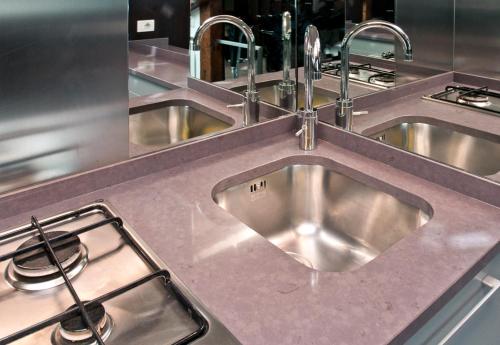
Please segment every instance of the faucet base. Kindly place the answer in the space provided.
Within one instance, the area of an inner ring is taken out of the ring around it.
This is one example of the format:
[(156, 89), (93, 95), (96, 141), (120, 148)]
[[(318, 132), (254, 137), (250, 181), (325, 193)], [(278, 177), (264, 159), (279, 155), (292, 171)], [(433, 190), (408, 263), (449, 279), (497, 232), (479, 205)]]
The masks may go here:
[(336, 107), (335, 124), (339, 127), (352, 131), (352, 125), (353, 103), (352, 99), (341, 100), (339, 97), (336, 102)]
[(243, 120), (244, 126), (252, 125), (259, 122), (260, 116), (260, 106), (259, 102), (260, 98), (257, 91), (248, 92), (250, 91), (245, 91), (244, 96), (243, 116)]
[(317, 146), (317, 128), (318, 120), (317, 113), (316, 109), (311, 112), (303, 111), (303, 110), (299, 112), (299, 115), (302, 119), (302, 126), (296, 135), (299, 136), (299, 148), (302, 150), (309, 151), (314, 150)]
[(296, 96), (295, 83), (291, 81), (281, 81), (278, 86), (279, 100), (279, 106), (286, 109), (290, 111), (296, 111)]

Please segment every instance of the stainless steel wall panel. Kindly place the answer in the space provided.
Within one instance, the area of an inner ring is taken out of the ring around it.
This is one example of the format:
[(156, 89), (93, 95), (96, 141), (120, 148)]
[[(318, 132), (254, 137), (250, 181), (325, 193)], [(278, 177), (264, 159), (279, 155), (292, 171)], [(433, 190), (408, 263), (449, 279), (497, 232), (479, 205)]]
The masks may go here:
[(0, 5), (0, 192), (63, 175), (93, 168), (128, 158), (127, 21), (127, 0), (1, 0)]
[(456, 71), (465, 73), (474, 74), (491, 78), (500, 79), (500, 0), (455, 0), (455, 13), (456, 17), (455, 32), (455, 58), (454, 62)]
[[(453, 69), (453, 46), (454, 24), (454, 0), (421, 0), (417, 1), (413, 0), (396, 0), (396, 14), (395, 16), (396, 24), (402, 27), (411, 39), (413, 46), (413, 54), (414, 60), (411, 64), (415, 66), (429, 68), (434, 70), (449, 71)], [(397, 49), (398, 65), (402, 60), (402, 53), (400, 45), (396, 44)]]

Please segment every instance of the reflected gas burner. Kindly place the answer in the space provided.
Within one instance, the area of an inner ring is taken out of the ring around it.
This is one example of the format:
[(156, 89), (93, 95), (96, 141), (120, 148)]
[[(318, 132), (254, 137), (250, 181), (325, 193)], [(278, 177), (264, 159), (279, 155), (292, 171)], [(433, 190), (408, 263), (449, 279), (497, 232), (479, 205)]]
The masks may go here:
[(391, 73), (383, 73), (375, 75), (369, 77), (368, 82), (374, 84), (388, 87), (395, 84), (395, 74)]
[[(365, 64), (349, 64), (349, 79), (382, 88), (390, 88), (395, 86), (396, 76), (394, 71), (387, 70), (374, 67), (369, 63)], [(335, 77), (340, 77), (341, 73), (341, 64), (331, 61), (322, 63), (321, 67), (324, 74)]]
[[(46, 251), (45, 246), (28, 251), (27, 253), (16, 255), (8, 265), (5, 275), (7, 281), (14, 287), (21, 290), (36, 291), (48, 289), (64, 284), (64, 280), (57, 267), (50, 259)], [(88, 251), (86, 247), (76, 235), (71, 234), (62, 240), (57, 240), (52, 242), (55, 253), (66, 273), (70, 279), (76, 276), (84, 269), (88, 262)], [(39, 236), (35, 236), (22, 243), (18, 250), (24, 249), (37, 244), (42, 241)], [(69, 234), (64, 231), (53, 231), (45, 233), (49, 240)]]
[(488, 112), (488, 113), (500, 116), (500, 93), (492, 91), (487, 87), (474, 88), (470, 87), (456, 85), (458, 86), (446, 86), (445, 90), (423, 98), (425, 99), (449, 103), (465, 107)]
[[(92, 345), (97, 344), (92, 332), (82, 318), (80, 314), (78, 314), (59, 323), (52, 335), (52, 345)], [(85, 309), (100, 338), (104, 341), (109, 338), (113, 327), (113, 322), (111, 317), (106, 312), (104, 307), (101, 303), (95, 302), (87, 305)], [(75, 304), (66, 310), (74, 309), (76, 306)]]

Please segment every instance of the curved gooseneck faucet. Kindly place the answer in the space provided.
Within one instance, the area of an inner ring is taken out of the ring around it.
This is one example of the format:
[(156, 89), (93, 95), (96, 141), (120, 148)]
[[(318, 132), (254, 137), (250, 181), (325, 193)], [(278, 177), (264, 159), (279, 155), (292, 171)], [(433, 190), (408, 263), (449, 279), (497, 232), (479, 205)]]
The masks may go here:
[(248, 81), (247, 90), (245, 93), (245, 100), (243, 104), (237, 106), (243, 106), (243, 117), (244, 125), (247, 125), (258, 122), (259, 118), (259, 96), (256, 88), (255, 77), (256, 70), (255, 67), (255, 37), (250, 27), (245, 22), (238, 18), (230, 15), (218, 15), (209, 18), (202, 23), (195, 33), (191, 47), (193, 51), (200, 51), (200, 40), (203, 35), (212, 25), (222, 23), (232, 24), (240, 29), (244, 34), (247, 40), (248, 70)]
[(296, 134), (300, 139), (299, 145), (301, 149), (309, 151), (316, 148), (317, 139), (316, 128), (318, 120), (316, 109), (313, 106), (313, 81), (321, 79), (321, 47), (319, 33), (316, 27), (310, 24), (306, 29), (304, 39), (304, 72), (305, 94), (305, 107), (299, 111), (299, 117), (302, 117), (302, 125), (300, 129)]
[(381, 20), (368, 20), (357, 25), (350, 29), (343, 38), (341, 45), (341, 71), (340, 94), (340, 98), (337, 99), (336, 106), (336, 124), (341, 127), (350, 131), (352, 130), (353, 102), (348, 93), (349, 83), (349, 51), (353, 38), (365, 30), (375, 28), (388, 30), (394, 34), (401, 42), (405, 51), (405, 61), (412, 61), (413, 55), (411, 43), (407, 34), (398, 26), (389, 22)]

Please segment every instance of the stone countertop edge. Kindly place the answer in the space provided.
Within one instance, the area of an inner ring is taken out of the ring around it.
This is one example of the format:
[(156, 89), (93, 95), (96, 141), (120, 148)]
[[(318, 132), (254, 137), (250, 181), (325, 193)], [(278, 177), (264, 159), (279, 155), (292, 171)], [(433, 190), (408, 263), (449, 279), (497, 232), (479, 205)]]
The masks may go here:
[[(376, 161), (345, 148), (358, 146), (367, 150), (387, 151), (387, 146), (363, 147), (362, 138), (349, 132), (342, 138), (338, 129), (320, 123), (320, 139), (316, 152), (299, 151), (297, 139), (290, 133), (295, 124), (294, 118), (282, 118), (259, 125), (162, 152), (153, 154), (96, 171), (54, 182), (41, 191), (40, 187), (2, 197), (0, 229), (25, 224), (33, 213), (42, 218), (101, 199), (111, 204), (197, 297), (243, 344), (330, 344), (333, 338), (336, 345), (379, 344), (398, 343), (400, 338), (409, 336), (408, 326), (415, 328), (425, 320), (420, 317), (437, 303), (444, 303), (443, 294), (459, 284), (482, 263), (485, 257), (498, 250), (500, 209), (395, 168), (384, 162)], [(237, 175), (242, 179), (253, 174), (254, 169), (267, 170), (269, 165), (282, 161), (323, 162), (346, 174), (413, 204), (423, 199), (433, 209), (433, 217), (427, 224), (403, 238), (369, 263), (353, 271), (339, 273), (314, 271), (297, 262), (216, 205), (212, 198), (212, 190), (220, 182)], [(468, 237), (476, 232), (484, 239), (473, 246), (466, 246)], [(84, 187), (76, 194), (69, 181)], [(329, 140), (347, 143), (342, 148)], [(106, 181), (93, 187), (86, 184)], [(195, 155), (185, 159), (187, 153)], [(40, 205), (39, 198), (46, 198)]]
[[(168, 169), (187, 162), (211, 155), (218, 152), (222, 152), (282, 134), (292, 132), (296, 126), (296, 119), (292, 117), (282, 117), (248, 127), (239, 128), (226, 133), (218, 134), (199, 140), (154, 152), (96, 169), (75, 174), (19, 189), (0, 195), (0, 219), (12, 216), (18, 213), (34, 209), (80, 195), (88, 193), (150, 174)], [(185, 90), (181, 92), (194, 92)]]

